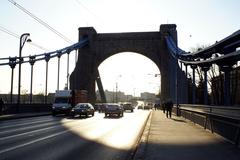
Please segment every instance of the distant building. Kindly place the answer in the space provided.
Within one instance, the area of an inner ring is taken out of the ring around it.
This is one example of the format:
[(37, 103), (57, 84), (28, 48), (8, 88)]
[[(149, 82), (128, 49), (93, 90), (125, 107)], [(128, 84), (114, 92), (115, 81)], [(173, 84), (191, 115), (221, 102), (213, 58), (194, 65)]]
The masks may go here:
[[(115, 102), (126, 102), (132, 100), (134, 97), (131, 95), (125, 95), (125, 93), (123, 92), (119, 92), (121, 91), (116, 92), (105, 90), (105, 93), (106, 99), (108, 103)], [(101, 99), (99, 91), (96, 91), (96, 100), (97, 102), (101, 102)]]
[(143, 101), (154, 103), (156, 98), (156, 95), (154, 93), (144, 92), (145, 93), (141, 93), (141, 99), (145, 100)]

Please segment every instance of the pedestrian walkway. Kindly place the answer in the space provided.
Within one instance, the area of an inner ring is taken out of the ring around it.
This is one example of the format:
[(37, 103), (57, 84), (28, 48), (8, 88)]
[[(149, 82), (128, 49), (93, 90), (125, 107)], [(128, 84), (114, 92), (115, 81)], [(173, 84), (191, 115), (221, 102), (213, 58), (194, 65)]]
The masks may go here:
[(141, 142), (140, 146), (136, 153), (135, 160), (199, 160), (214, 160), (212, 159), (221, 160), (240, 160), (240, 149), (235, 146), (236, 145), (231, 144), (219, 136), (203, 129), (203, 128), (188, 121), (182, 118), (173, 115), (171, 119), (167, 118), (162, 112), (163, 111), (157, 110), (159, 111), (152, 111), (152, 115), (150, 117), (149, 122), (146, 127)]

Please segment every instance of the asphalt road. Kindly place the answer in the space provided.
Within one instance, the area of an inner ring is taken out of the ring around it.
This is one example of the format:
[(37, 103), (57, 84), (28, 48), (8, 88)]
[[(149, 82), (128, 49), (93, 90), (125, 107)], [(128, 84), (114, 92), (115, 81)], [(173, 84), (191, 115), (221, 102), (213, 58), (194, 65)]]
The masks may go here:
[(78, 159), (85, 160), (97, 160), (101, 159), (108, 160), (129, 159), (140, 135), (145, 122), (150, 112), (151, 111), (135, 110), (133, 113), (129, 112), (124, 112), (124, 117), (118, 118), (117, 117), (105, 118), (104, 114), (96, 112), (94, 117), (85, 118), (83, 117), (69, 118), (62, 116), (55, 117), (49, 116), (12, 120), (0, 122), (0, 160), (63, 160), (71, 159), (72, 160)]

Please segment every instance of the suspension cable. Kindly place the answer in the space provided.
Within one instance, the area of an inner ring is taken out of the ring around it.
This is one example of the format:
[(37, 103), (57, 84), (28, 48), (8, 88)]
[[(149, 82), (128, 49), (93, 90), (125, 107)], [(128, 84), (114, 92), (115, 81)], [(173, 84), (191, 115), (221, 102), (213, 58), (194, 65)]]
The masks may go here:
[(45, 27), (50, 30), (64, 40), (69, 43), (73, 43), (73, 41), (68, 38), (52, 27), (48, 24), (42, 20), (26, 9), (17, 3), (13, 0), (8, 0), (8, 1), (24, 12), (34, 19), (38, 22)]

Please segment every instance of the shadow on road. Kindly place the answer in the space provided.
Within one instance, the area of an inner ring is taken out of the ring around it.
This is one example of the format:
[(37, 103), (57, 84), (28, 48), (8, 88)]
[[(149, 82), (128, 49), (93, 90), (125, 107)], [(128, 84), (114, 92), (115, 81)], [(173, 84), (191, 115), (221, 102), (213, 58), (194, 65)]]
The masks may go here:
[[(22, 144), (15, 140), (14, 145), (16, 149), (2, 153), (1, 152), (0, 160), (6, 160), (4, 159), (12, 160), (16, 159), (33, 160), (33, 159), (38, 160), (80, 160), (78, 159), (85, 160), (97, 160), (102, 159), (106, 160), (111, 159), (117, 160), (128, 159), (131, 157), (131, 150), (126, 149), (121, 149), (113, 147), (109, 145), (105, 145), (102, 140), (98, 136), (95, 140), (89, 139), (77, 132), (79, 130), (72, 131), (72, 129), (64, 126), (62, 123), (61, 125), (57, 126), (55, 130), (50, 130), (45, 133), (36, 133), (35, 135), (31, 135), (32, 139), (27, 143), (23, 143), (26, 145), (22, 146)], [(53, 119), (54, 122), (62, 122), (65, 118), (69, 119), (69, 117), (62, 115), (55, 116), (57, 117), (48, 116), (49, 119)], [(74, 121), (87, 119), (92, 117), (79, 116), (81, 117), (73, 117)], [(75, 126), (80, 128), (82, 127), (88, 128), (88, 123), (84, 126)], [(35, 121), (33, 118), (26, 118), (29, 120)], [(119, 119), (116, 117), (110, 117), (114, 119)], [(26, 121), (26, 119), (22, 119), (19, 121)], [(31, 137), (29, 135), (28, 137), (24, 137), (24, 139)], [(90, 133), (93, 134), (93, 138), (95, 133)], [(37, 119), (40, 120), (40, 118)]]

